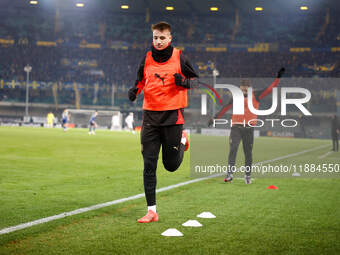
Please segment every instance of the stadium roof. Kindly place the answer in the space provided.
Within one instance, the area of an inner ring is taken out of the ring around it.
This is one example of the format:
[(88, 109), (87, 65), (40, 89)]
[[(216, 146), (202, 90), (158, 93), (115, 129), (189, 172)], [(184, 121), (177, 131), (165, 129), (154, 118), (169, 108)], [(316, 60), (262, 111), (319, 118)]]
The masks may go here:
[[(62, 9), (72, 10), (78, 9), (75, 5), (80, 2), (84, 3), (84, 10), (105, 10), (109, 12), (126, 11), (137, 13), (145, 13), (146, 9), (149, 9), (151, 13), (156, 12), (166, 12), (165, 6), (174, 6), (174, 12), (178, 13), (207, 14), (211, 12), (209, 7), (218, 7), (218, 12), (219, 14), (234, 12), (235, 9), (245, 12), (253, 11), (255, 7), (259, 6), (262, 7), (265, 12), (275, 12), (299, 10), (300, 6), (304, 5), (308, 6), (310, 11), (316, 10), (320, 10), (326, 7), (331, 7), (336, 10), (340, 10), (340, 1), (334, 0), (251, 0), (199, 0), (37, 0), (39, 4), (37, 6), (41, 7), (56, 8), (57, 5)], [(0, 0), (0, 6), (3, 11), (8, 7), (31, 8), (30, 3), (29, 5), (30, 0)], [(129, 5), (129, 10), (122, 10), (120, 5)]]

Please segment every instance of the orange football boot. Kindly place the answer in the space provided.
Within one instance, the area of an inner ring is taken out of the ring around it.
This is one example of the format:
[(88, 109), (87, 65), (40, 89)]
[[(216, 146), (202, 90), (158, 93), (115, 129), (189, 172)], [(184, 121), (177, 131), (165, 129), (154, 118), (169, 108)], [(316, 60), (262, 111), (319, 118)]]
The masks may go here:
[(139, 219), (138, 220), (139, 223), (144, 223), (157, 222), (158, 220), (158, 214), (155, 212), (151, 210), (149, 210), (147, 214), (143, 217)]
[(190, 145), (189, 142), (188, 136), (186, 132), (183, 130), (182, 133), (182, 137), (185, 137), (186, 139), (185, 147), (185, 151), (187, 151), (188, 150)]

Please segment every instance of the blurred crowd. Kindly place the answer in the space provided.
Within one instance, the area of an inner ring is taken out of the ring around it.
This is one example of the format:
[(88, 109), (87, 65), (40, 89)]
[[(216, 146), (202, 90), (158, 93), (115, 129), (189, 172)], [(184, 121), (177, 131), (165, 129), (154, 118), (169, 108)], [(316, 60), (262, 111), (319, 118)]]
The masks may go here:
[[(132, 84), (136, 78), (137, 69), (145, 53), (145, 50), (89, 49), (62, 47), (41, 47), (29, 45), (18, 45), (20, 46), (0, 47), (0, 79), (5, 80), (13, 80), (24, 81), (26, 78), (24, 70), (24, 66), (28, 64), (32, 66), (31, 80), (49, 82), (77, 82), (87, 84), (92, 84), (96, 82), (100, 84), (107, 84), (128, 85)], [(273, 52), (261, 53), (235, 52), (210, 52), (202, 51), (194, 52), (182, 52), (190, 61), (198, 71), (202, 77), (211, 76), (213, 67), (219, 70), (219, 77), (274, 77), (278, 69), (283, 66), (286, 67), (286, 77), (339, 77), (340, 53), (324, 52), (290, 53)], [(214, 63), (212, 67), (210, 63)]]
[(316, 45), (333, 44), (340, 41), (340, 34), (338, 29), (340, 21), (337, 17), (338, 13), (334, 10), (322, 8), (306, 12), (278, 12), (274, 13), (262, 12), (250, 12), (243, 10), (236, 10), (230, 13), (211, 13), (206, 15), (194, 13), (167, 13), (163, 12), (153, 13), (111, 12), (104, 10), (94, 13), (76, 10), (65, 10), (61, 11), (49, 10), (44, 10), (37, 8), (26, 9), (10, 7), (0, 11), (2, 21), (0, 25), (0, 37), (17, 39), (26, 38), (30, 41), (37, 40), (76, 42), (82, 41), (106, 43), (112, 41), (125, 41), (131, 43), (150, 43), (149, 33), (151, 24), (166, 19), (173, 27), (175, 43), (226, 43), (249, 44), (261, 42), (276, 43), (312, 43)]
[[(261, 13), (246, 14), (236, 12), (229, 16), (221, 15), (173, 15), (111, 14), (103, 12), (96, 15), (89, 15), (85, 11), (74, 16), (72, 12), (58, 13), (42, 12), (38, 10), (27, 11), (20, 9), (10, 8), (6, 10), (0, 10), (2, 21), (0, 25), (0, 39), (14, 39), (14, 44), (0, 44), (0, 80), (9, 81), (26, 81), (26, 74), (23, 67), (28, 64), (33, 67), (29, 80), (62, 84), (75, 83), (87, 84), (90, 88), (81, 92), (81, 103), (111, 105), (112, 101), (112, 85), (122, 91), (134, 84), (138, 65), (151, 45), (151, 37), (150, 24), (164, 19), (173, 25), (174, 46), (184, 45), (191, 50), (184, 50), (185, 55), (198, 71), (201, 77), (211, 78), (212, 71), (215, 67), (219, 72), (219, 77), (249, 78), (254, 77), (274, 77), (281, 66), (286, 68), (285, 77), (308, 77), (312, 78), (323, 77), (331, 78), (340, 77), (340, 52), (333, 52), (329, 50), (340, 42), (339, 21), (330, 9), (319, 13), (301, 13), (287, 17), (282, 14), (269, 15)], [(267, 52), (253, 52), (229, 50), (225, 52), (211, 52), (200, 49), (192, 50), (198, 45), (216, 45), (224, 44), (232, 47), (243, 44), (243, 49), (264, 42), (278, 47)], [(50, 88), (32, 90), (32, 102), (48, 102), (55, 101), (56, 93)], [(0, 100), (12, 100), (23, 101), (25, 96), (24, 89), (5, 89), (0, 89)], [(338, 83), (321, 83), (315, 82), (308, 84), (308, 88), (316, 91), (337, 89)], [(59, 103), (70, 103), (74, 101), (75, 91), (58, 89)], [(299, 47), (316, 47), (322, 50), (314, 50), (303, 52), (289, 52), (289, 46)], [(36, 45), (37, 40), (58, 42), (57, 46), (45, 47)], [(103, 47), (96, 49), (78, 47), (82, 43), (100, 43)], [(329, 102), (332, 96), (315, 93), (320, 102)], [(128, 44), (128, 48), (111, 48), (116, 43), (120, 45)], [(132, 47), (138, 43), (139, 47)], [(121, 99), (117, 96), (116, 102)], [(95, 83), (99, 86), (96, 90)]]

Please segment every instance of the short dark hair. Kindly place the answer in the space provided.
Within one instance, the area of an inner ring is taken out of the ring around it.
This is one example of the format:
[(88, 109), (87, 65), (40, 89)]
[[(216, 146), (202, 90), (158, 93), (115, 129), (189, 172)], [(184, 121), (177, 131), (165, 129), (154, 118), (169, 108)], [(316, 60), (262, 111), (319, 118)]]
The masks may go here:
[(171, 25), (168, 23), (164, 21), (154, 24), (153, 23), (151, 27), (152, 31), (157, 30), (161, 31), (162, 33), (165, 30), (169, 30), (171, 33)]

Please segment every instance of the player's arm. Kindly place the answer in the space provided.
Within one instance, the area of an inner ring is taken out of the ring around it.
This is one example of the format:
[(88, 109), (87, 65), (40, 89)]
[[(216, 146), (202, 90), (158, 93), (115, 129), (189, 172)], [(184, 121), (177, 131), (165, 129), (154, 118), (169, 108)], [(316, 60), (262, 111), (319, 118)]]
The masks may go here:
[(233, 104), (233, 100), (231, 98), (228, 103), (224, 105), (223, 106), (221, 110), (216, 114), (214, 118), (217, 119), (221, 118), (223, 115), (231, 109)]
[(228, 103), (224, 105), (223, 106), (221, 110), (212, 118), (209, 120), (208, 125), (209, 126), (213, 125), (214, 119), (219, 119), (227, 112), (231, 109), (233, 104), (233, 100), (231, 98)]
[(197, 73), (192, 66), (192, 65), (188, 59), (181, 53), (180, 56), (181, 71), (184, 76), (184, 77), (180, 74), (178, 73), (174, 74), (175, 80), (175, 84), (178, 86), (185, 87), (183, 88), (189, 89), (196, 85), (198, 82), (199, 75)]
[(280, 78), (281, 78), (285, 71), (285, 68), (281, 68), (278, 72), (276, 78), (272, 84), (266, 88), (262, 90), (258, 91), (255, 91), (254, 94), (257, 101), (259, 101), (268, 95), (272, 93), (273, 88), (274, 88), (278, 86), (280, 82)]
[(137, 78), (133, 87), (129, 89), (128, 94), (129, 99), (130, 101), (134, 101), (136, 99), (137, 95), (141, 93), (144, 87), (145, 83), (144, 71), (145, 61), (146, 57), (144, 57), (139, 66), (137, 74)]

